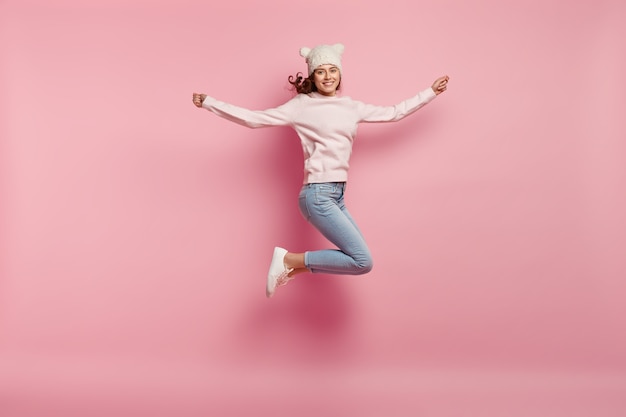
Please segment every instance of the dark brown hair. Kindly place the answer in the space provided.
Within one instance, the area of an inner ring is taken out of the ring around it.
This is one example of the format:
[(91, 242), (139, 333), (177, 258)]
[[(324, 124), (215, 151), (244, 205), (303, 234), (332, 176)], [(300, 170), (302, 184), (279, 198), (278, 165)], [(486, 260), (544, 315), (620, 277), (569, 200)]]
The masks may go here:
[[(302, 94), (307, 94), (313, 92), (317, 92), (317, 88), (314, 82), (314, 72), (309, 77), (305, 78), (301, 72), (299, 72), (294, 76), (289, 76), (288, 81), (293, 87), (297, 93)], [(337, 86), (337, 90), (339, 90), (341, 86), (341, 80)]]

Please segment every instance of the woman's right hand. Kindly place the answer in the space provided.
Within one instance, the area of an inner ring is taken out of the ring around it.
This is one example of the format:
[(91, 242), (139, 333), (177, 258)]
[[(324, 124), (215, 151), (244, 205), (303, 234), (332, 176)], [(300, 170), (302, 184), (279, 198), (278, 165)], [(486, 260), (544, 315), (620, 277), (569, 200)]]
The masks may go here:
[(207, 96), (208, 95), (204, 94), (193, 93), (193, 102), (196, 107), (201, 108), (204, 100)]

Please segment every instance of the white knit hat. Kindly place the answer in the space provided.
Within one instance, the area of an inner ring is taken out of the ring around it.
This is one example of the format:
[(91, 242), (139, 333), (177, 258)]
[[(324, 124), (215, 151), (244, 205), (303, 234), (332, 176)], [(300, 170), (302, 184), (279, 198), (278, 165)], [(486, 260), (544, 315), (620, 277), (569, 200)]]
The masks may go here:
[(316, 68), (322, 65), (329, 64), (336, 66), (342, 73), (341, 62), (341, 56), (345, 48), (343, 44), (338, 43), (333, 45), (320, 45), (313, 48), (303, 47), (300, 50), (300, 55), (305, 58), (308, 66), (308, 72), (309, 76), (313, 73)]

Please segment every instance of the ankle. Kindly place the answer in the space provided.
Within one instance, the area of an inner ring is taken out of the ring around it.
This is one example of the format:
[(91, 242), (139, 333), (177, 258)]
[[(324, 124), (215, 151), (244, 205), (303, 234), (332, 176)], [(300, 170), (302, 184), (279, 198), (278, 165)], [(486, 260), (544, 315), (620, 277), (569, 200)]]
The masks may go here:
[(288, 252), (284, 257), (283, 262), (287, 270), (288, 269), (299, 269), (304, 268), (304, 254)]

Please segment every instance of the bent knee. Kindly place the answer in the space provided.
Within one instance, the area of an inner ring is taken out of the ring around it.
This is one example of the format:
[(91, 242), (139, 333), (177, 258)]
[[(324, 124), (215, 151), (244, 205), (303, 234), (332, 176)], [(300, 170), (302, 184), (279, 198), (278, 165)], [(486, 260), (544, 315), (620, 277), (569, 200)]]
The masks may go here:
[(355, 275), (361, 275), (369, 273), (372, 269), (373, 267), (373, 263), (372, 259), (368, 257), (361, 260), (357, 261), (357, 268), (355, 272)]

